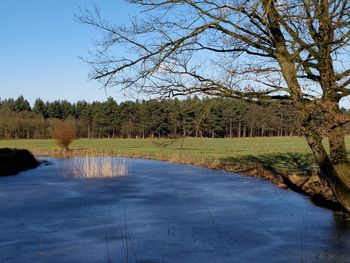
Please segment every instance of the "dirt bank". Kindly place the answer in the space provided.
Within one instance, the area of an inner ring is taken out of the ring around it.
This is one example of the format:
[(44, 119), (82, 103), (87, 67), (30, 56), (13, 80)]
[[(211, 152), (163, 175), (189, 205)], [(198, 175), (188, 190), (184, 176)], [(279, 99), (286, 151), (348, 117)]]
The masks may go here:
[(14, 175), (24, 170), (35, 168), (39, 165), (39, 163), (29, 151), (24, 149), (16, 149), (4, 148), (0, 148), (0, 176)]

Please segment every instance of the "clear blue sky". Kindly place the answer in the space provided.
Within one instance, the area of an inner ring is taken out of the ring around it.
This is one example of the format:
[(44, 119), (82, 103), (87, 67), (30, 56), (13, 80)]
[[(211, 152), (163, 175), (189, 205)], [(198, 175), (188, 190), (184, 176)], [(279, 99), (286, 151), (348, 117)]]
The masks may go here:
[[(88, 80), (89, 66), (80, 60), (79, 57), (88, 55), (89, 49), (93, 48), (93, 40), (99, 39), (99, 32), (87, 25), (81, 24), (75, 21), (74, 14), (79, 14), (80, 8), (91, 8), (94, 3), (99, 6), (103, 15), (119, 24), (123, 24), (128, 21), (131, 16), (135, 15), (135, 7), (129, 5), (122, 0), (12, 0), (0, 0), (0, 98), (17, 97), (21, 94), (32, 103), (38, 96), (45, 100), (66, 99), (72, 102), (83, 99), (88, 101), (105, 100), (106, 96), (105, 92), (97, 82)], [(106, 94), (113, 97), (119, 101), (125, 99), (115, 90), (109, 89)]]
[[(131, 17), (138, 14), (135, 6), (128, 4), (123, 0), (0, 0), (0, 99), (15, 98), (22, 95), (32, 103), (39, 97), (45, 100), (66, 99), (72, 102), (83, 100), (91, 101), (98, 100), (103, 101), (110, 95), (118, 101), (126, 100), (124, 96), (113, 89), (103, 90), (98, 82), (88, 80), (89, 66), (78, 58), (86, 55), (87, 57), (89, 49), (93, 48), (93, 40), (100, 39), (100, 33), (90, 26), (81, 24), (75, 21), (74, 14), (79, 14), (80, 9), (91, 9), (95, 3), (101, 10), (103, 16), (117, 24), (127, 24)], [(350, 109), (350, 101), (347, 97), (341, 104)]]

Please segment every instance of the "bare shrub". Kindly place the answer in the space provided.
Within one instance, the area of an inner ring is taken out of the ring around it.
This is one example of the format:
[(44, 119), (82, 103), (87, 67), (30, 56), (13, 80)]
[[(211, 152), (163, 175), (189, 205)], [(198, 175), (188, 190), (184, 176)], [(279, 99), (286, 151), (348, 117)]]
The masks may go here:
[(76, 126), (74, 121), (72, 120), (67, 120), (63, 121), (59, 120), (53, 120), (52, 122), (51, 120), (52, 132), (52, 138), (56, 140), (56, 144), (60, 147), (61, 147), (64, 152), (65, 150), (65, 152), (69, 150), (69, 145), (71, 144), (75, 137), (76, 131)]

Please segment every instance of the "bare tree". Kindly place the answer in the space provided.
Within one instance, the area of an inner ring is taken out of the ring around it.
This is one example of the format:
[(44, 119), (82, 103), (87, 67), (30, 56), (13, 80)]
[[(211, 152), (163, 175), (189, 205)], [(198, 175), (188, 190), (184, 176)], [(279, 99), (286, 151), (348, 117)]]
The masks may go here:
[[(349, 50), (350, 24), (350, 5), (348, 0), (191, 0), (127, 0), (132, 4), (139, 5), (143, 11), (139, 18), (132, 20), (129, 27), (111, 24), (103, 20), (97, 9), (84, 12), (80, 18), (81, 22), (95, 26), (104, 32), (105, 36), (97, 46), (96, 52), (89, 61), (94, 68), (92, 77), (101, 81), (107, 86), (118, 86), (125, 90), (133, 89), (137, 92), (146, 92), (162, 96), (186, 95), (198, 92), (210, 95), (232, 97), (255, 101), (275, 99), (289, 100), (296, 111), (304, 131), (305, 137), (320, 168), (322, 174), (343, 206), (350, 212), (350, 167), (345, 148), (343, 125), (350, 120), (339, 110), (339, 101), (350, 94), (350, 68), (347, 54)], [(328, 136), (330, 152), (327, 153), (322, 143), (323, 136)], [(127, 47), (123, 52), (116, 52), (116, 48)]]

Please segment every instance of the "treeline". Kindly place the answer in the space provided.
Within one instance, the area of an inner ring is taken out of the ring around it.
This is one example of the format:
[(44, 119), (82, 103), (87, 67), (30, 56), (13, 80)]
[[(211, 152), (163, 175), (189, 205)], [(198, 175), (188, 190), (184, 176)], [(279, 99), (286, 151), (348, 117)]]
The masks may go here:
[(24, 97), (20, 96), (16, 99), (8, 99), (0, 101), (0, 138), (47, 138), (51, 136), (51, 123), (58, 119), (74, 121), (75, 123), (77, 137), (94, 138), (131, 138), (191, 136), (196, 137), (210, 137), (214, 138), (231, 137), (278, 136), (291, 136), (298, 135), (299, 124), (292, 109), (286, 105), (268, 105), (264, 106), (244, 102), (239, 100), (223, 98), (203, 98), (193, 97), (182, 100), (177, 99), (138, 101), (127, 101), (119, 104), (111, 98), (103, 102), (97, 102), (89, 103), (85, 101), (79, 101), (75, 103), (71, 103), (65, 100), (58, 100), (51, 102), (45, 102), (38, 98), (32, 107)]

